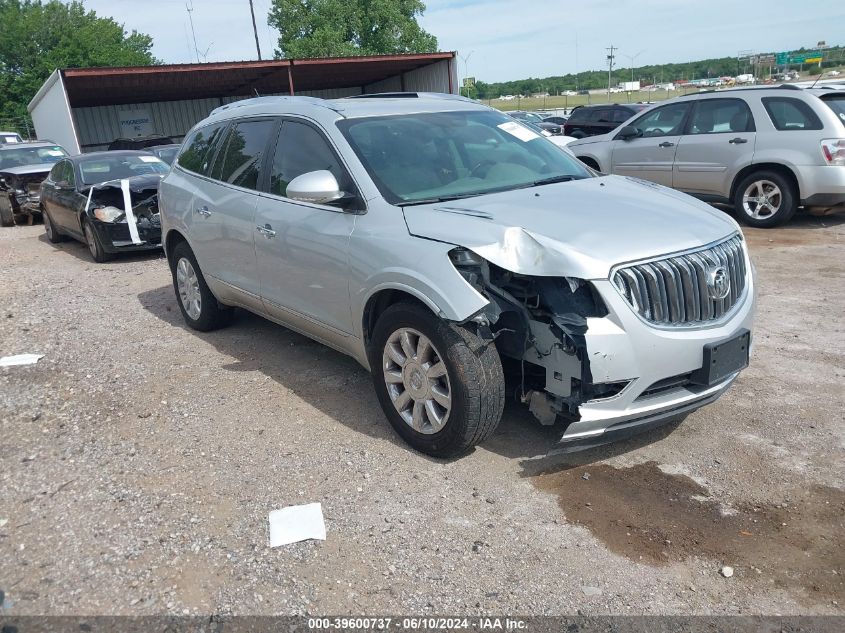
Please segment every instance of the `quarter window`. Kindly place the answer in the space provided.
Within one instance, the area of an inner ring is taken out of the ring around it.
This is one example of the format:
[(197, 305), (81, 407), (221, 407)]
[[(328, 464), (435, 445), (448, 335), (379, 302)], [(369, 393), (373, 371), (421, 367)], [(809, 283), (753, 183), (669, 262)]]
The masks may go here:
[(260, 167), (269, 138), (277, 123), (275, 120), (266, 119), (254, 121), (244, 121), (236, 123), (230, 128), (220, 152), (211, 171), (211, 177), (224, 182), (249, 189), (257, 189)]
[(687, 133), (693, 135), (704, 134), (750, 132), (755, 130), (752, 114), (746, 103), (740, 99), (704, 99), (697, 102), (688, 129)]
[(353, 188), (350, 177), (323, 135), (323, 134), (307, 124), (291, 121), (286, 121), (283, 126), (275, 152), (271, 169), (270, 192), (276, 195), (285, 196), (287, 187), (291, 180), (303, 174), (320, 170), (328, 170), (336, 177), (342, 191), (351, 192)]
[(208, 175), (210, 162), (213, 157), (215, 144), (225, 126), (225, 122), (208, 126), (196, 131), (185, 143), (183, 150), (177, 159), (177, 164), (184, 169), (203, 175)]
[(819, 118), (808, 104), (798, 99), (786, 97), (768, 97), (762, 99), (763, 104), (776, 129), (783, 131), (806, 130), (822, 130), (823, 126)]

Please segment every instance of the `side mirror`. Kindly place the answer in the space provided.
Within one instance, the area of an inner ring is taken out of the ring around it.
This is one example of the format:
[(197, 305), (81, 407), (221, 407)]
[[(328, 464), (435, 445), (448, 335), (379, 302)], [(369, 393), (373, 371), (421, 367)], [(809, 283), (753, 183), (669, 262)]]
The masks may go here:
[(317, 204), (328, 204), (348, 198), (347, 194), (342, 191), (334, 175), (329, 170), (320, 170), (302, 174), (290, 181), (286, 189), (286, 196), (294, 200)]
[(625, 141), (641, 136), (641, 132), (635, 126), (627, 125), (622, 127), (617, 135), (617, 138)]

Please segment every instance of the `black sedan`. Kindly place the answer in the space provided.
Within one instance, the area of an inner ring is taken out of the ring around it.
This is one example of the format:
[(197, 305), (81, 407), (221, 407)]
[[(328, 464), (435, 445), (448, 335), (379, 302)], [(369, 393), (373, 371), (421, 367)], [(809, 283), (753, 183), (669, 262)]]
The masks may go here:
[(105, 262), (121, 252), (150, 250), (161, 248), (161, 234), (157, 195), (160, 180), (169, 170), (169, 166), (157, 157), (147, 152), (135, 151), (105, 151), (69, 157), (56, 163), (41, 186), (40, 198), (45, 229), (48, 239), (55, 244), (68, 236), (86, 243), (95, 262)]

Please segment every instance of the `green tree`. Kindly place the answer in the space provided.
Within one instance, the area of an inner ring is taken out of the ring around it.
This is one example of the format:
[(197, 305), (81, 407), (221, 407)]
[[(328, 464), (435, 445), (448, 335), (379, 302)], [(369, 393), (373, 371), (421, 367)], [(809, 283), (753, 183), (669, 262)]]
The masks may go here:
[(421, 28), (416, 19), (425, 11), (425, 4), (420, 0), (273, 0), (267, 23), (281, 33), (275, 54), (277, 58), (327, 57), (418, 52), (434, 52), (437, 48), (437, 39)]
[(148, 65), (159, 63), (151, 54), (152, 40), (150, 36), (133, 31), (127, 33), (122, 25), (110, 18), (99, 17), (94, 11), (87, 11), (82, 2), (74, 1), (66, 4), (57, 0), (0, 0), (0, 118), (21, 122), (28, 116), (26, 106), (49, 75), (57, 68)]

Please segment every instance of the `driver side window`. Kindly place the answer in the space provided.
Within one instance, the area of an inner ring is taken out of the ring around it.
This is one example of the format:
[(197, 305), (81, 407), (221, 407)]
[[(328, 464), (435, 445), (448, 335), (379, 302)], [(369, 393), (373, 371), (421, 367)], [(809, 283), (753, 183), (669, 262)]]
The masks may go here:
[(636, 121), (632, 125), (639, 130), (641, 136), (646, 137), (680, 135), (686, 115), (690, 107), (690, 103), (676, 103), (651, 110)]

